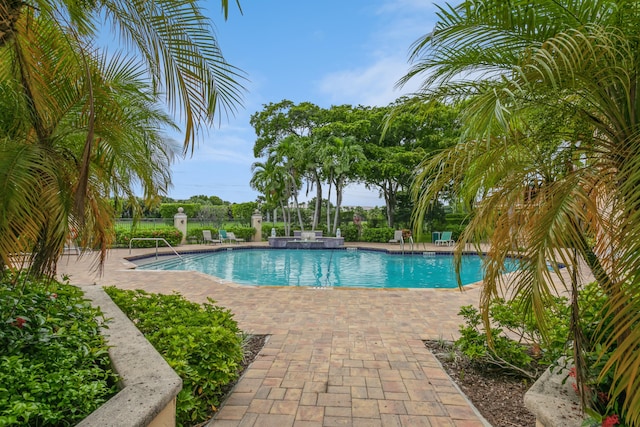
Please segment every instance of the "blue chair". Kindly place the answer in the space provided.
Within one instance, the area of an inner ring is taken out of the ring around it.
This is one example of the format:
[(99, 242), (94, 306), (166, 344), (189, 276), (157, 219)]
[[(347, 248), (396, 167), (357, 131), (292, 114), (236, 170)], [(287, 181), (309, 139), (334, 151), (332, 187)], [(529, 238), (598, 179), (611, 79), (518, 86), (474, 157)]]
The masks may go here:
[(455, 242), (452, 238), (452, 232), (450, 231), (446, 231), (441, 233), (440, 239), (436, 240), (435, 244), (439, 246), (442, 245), (452, 246)]
[(218, 233), (221, 241), (221, 243), (225, 243), (225, 241), (227, 241), (231, 242), (231, 240), (228, 235), (225, 229), (220, 229)]

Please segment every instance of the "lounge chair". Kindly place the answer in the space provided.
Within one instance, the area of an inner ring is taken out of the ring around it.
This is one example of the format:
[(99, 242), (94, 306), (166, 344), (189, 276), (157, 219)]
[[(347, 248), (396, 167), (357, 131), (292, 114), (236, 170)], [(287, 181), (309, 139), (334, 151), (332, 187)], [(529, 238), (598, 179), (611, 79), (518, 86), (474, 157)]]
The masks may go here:
[(209, 243), (213, 244), (218, 243), (222, 243), (222, 241), (218, 239), (214, 239), (213, 240), (212, 235), (210, 230), (202, 230), (203, 236), (203, 240), (204, 244), (209, 244)]
[(241, 238), (236, 238), (235, 234), (232, 232), (226, 232), (227, 236), (230, 242), (232, 241), (236, 243), (243, 242), (245, 242), (245, 239)]
[(219, 232), (219, 236), (222, 241), (222, 243), (227, 242), (231, 243), (232, 242), (236, 243), (243, 242), (246, 240), (241, 238), (236, 238), (234, 233), (232, 232), (228, 232), (224, 229), (220, 229)]
[(403, 234), (402, 230), (396, 230), (395, 232), (394, 230), (394, 235), (393, 239), (389, 240), (389, 243), (404, 243)]
[(450, 231), (444, 231), (446, 232), (442, 232), (440, 239), (436, 240), (434, 243), (439, 246), (442, 245), (452, 246), (455, 242), (452, 238), (452, 232)]
[(227, 230), (221, 229), (218, 232), (220, 238), (222, 243), (224, 243), (227, 241), (231, 242), (230, 241), (230, 240), (226, 231)]

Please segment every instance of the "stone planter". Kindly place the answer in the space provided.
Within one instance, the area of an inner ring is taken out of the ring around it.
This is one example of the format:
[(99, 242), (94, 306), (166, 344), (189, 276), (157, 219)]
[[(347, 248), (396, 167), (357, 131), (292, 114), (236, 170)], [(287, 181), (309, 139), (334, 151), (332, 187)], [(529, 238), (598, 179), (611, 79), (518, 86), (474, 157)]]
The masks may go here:
[(182, 388), (182, 380), (171, 368), (162, 357), (135, 326), (100, 287), (95, 285), (82, 287), (86, 298), (90, 299), (95, 306), (99, 306), (108, 321), (108, 328), (103, 332), (109, 346), (109, 355), (115, 370), (121, 378), (121, 391), (77, 425), (87, 427), (101, 426), (126, 427), (150, 426), (155, 427), (175, 427), (176, 397)]
[(583, 419), (579, 397), (574, 390), (572, 385), (576, 381), (572, 378), (568, 378), (569, 368), (560, 368), (567, 365), (562, 358), (552, 372), (549, 367), (526, 393), (524, 399), (525, 406), (536, 416), (536, 427), (581, 427)]

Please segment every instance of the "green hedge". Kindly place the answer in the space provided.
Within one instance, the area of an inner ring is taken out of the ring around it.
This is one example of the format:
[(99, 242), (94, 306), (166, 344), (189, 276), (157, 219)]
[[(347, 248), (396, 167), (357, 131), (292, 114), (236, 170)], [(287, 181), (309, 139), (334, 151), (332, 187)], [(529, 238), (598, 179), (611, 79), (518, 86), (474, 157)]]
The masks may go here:
[[(348, 242), (355, 242), (359, 240), (358, 231), (358, 227), (354, 224), (348, 224), (348, 225), (341, 227), (341, 234), (345, 241)], [(363, 228), (364, 230), (364, 225)]]
[(285, 236), (284, 227), (283, 225), (277, 225), (273, 226), (268, 223), (263, 223), (262, 232), (262, 238), (265, 242), (271, 235), (271, 228), (275, 228), (276, 232), (276, 236)]
[(117, 378), (110, 365), (107, 346), (100, 332), (102, 328), (97, 320), (103, 314), (83, 298), (83, 294), (78, 288), (57, 282), (31, 279), (25, 276), (15, 278), (6, 272), (0, 283), (0, 426), (75, 425), (117, 393)]
[(215, 305), (215, 301), (211, 300), (201, 305), (190, 302), (178, 294), (166, 295), (148, 293), (144, 291), (121, 290), (114, 287), (107, 287), (106, 292), (132, 321), (183, 380), (183, 388), (177, 397), (176, 419), (179, 426), (190, 426), (206, 420), (221, 403), (226, 385), (237, 379), (243, 355), (241, 333), (230, 311)]
[(187, 243), (202, 243), (203, 237), (202, 230), (210, 230), (212, 233), (212, 237), (215, 238), (216, 232), (212, 227), (188, 227), (186, 239), (187, 239)]
[[(252, 241), (254, 235), (256, 231), (255, 228), (251, 227), (234, 226), (230, 227), (224, 229), (228, 232), (233, 232), (236, 237), (245, 239), (247, 241)], [(217, 230), (214, 232), (217, 233)]]
[(445, 215), (445, 219), (448, 224), (464, 224), (468, 223), (470, 218), (470, 214), (468, 213), (450, 213)]
[(362, 236), (361, 241), (368, 242), (375, 242), (386, 243), (393, 238), (394, 234), (394, 229), (389, 227), (379, 228), (373, 228), (363, 227)]
[[(358, 239), (358, 229), (356, 225), (352, 224), (348, 224), (340, 227), (342, 238), (343, 236), (346, 242), (355, 242), (359, 241), (368, 242), (375, 242), (386, 243), (393, 238), (394, 233), (394, 229), (388, 227), (380, 228), (370, 228), (363, 224), (362, 227), (362, 235), (360, 239)], [(271, 233), (272, 226), (267, 225), (262, 231), (263, 240), (267, 240)], [(284, 227), (283, 225), (276, 225), (275, 228), (277, 237), (285, 236)], [(328, 235), (325, 230), (326, 227), (318, 227), (319, 230), (323, 230), (323, 235), (326, 236)]]
[[(176, 227), (166, 227), (151, 229), (141, 229), (133, 231), (129, 229), (117, 227), (115, 231), (116, 235), (115, 246), (122, 247), (129, 247), (129, 243), (132, 238), (163, 238), (172, 246), (178, 246), (181, 242), (182, 238), (182, 234)], [(155, 241), (133, 241), (131, 247), (136, 248), (149, 248), (157, 246)], [(163, 247), (164, 243), (160, 241), (158, 244), (159, 247)]]

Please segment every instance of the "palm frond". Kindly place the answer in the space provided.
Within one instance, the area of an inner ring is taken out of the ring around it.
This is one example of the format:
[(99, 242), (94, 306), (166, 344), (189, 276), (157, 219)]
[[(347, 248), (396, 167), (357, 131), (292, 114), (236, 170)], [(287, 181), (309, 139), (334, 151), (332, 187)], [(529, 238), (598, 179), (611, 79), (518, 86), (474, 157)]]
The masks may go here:
[(244, 77), (242, 72), (228, 63), (224, 58), (213, 34), (212, 24), (201, 12), (193, 0), (170, 1), (166, 0), (152, 2), (119, 0), (104, 3), (108, 18), (113, 23), (114, 29), (119, 29), (122, 40), (133, 42), (141, 52), (151, 73), (155, 90), (165, 94), (171, 112), (179, 111), (186, 123), (184, 149), (187, 153), (189, 146), (193, 150), (195, 138), (200, 126), (204, 123), (211, 123), (215, 113), (235, 114), (236, 106), (241, 104), (244, 90), (241, 83)]

